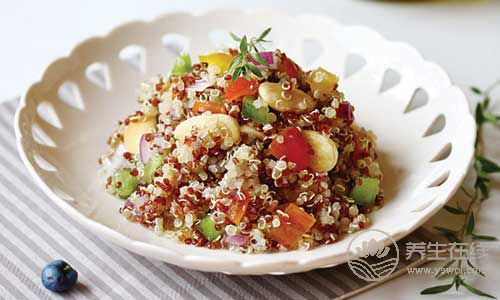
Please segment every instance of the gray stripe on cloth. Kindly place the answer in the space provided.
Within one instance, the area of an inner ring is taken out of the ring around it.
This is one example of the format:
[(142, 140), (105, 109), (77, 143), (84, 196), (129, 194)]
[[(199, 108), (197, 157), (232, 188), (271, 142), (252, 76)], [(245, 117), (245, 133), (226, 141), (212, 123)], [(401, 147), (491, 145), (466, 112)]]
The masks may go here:
[[(352, 291), (365, 287), (368, 283), (358, 278), (344, 265), (333, 268), (316, 270), (305, 273), (277, 276), (234, 276), (215, 273), (205, 273), (186, 269), (143, 257), (107, 243), (77, 224), (43, 193), (28, 174), (17, 153), (12, 124), (17, 101), (10, 101), (0, 105), (0, 237), (3, 241), (0, 247), (0, 269), (0, 279), (0, 298), (30, 299), (35, 297), (42, 299), (59, 299), (58, 295), (45, 291), (40, 282), (39, 274), (44, 264), (53, 259), (61, 258), (69, 261), (80, 273), (81, 283), (71, 293), (65, 294), (63, 298), (88, 299), (212, 299), (334, 299)], [(48, 128), (49, 137), (53, 128)]]
[[(23, 178), (21, 179), (29, 181), (32, 180), (27, 177), (26, 177), (24, 173), (18, 173), (18, 176)], [(100, 243), (103, 249), (104, 247), (106, 252), (112, 251), (112, 250), (108, 248), (107, 244), (100, 242)], [(2, 160), (2, 157), (0, 157), (0, 161), (3, 163), (10, 164), (12, 160)], [(45, 202), (50, 204), (48, 205), (52, 205), (55, 206), (48, 198)], [(12, 164), (10, 170), (15, 171), (16, 169)], [(85, 234), (88, 236), (95, 239), (95, 237), (91, 234)], [(67, 216), (64, 213), (62, 214), (63, 218), (70, 218)], [(37, 190), (36, 193), (40, 194), (42, 192)], [(55, 209), (59, 209), (56, 205)], [(0, 141), (2, 140), (0, 135)], [(4, 143), (0, 143), (1, 146)], [(43, 216), (47, 218), (49, 217), (47, 216)], [(135, 270), (132, 267), (131, 270)], [(124, 251), (122, 250), (120, 249), (120, 251)], [(161, 293), (160, 290), (159, 293)], [(14, 151), (16, 150), (11, 150)]]

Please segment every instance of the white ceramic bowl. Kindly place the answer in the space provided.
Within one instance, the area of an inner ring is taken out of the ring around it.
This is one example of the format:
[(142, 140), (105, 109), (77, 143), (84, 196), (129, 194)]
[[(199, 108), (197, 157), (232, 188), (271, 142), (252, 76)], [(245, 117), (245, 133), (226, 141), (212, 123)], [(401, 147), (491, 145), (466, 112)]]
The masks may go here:
[(195, 57), (228, 43), (227, 31), (256, 35), (268, 26), (273, 28), (270, 38), (275, 42), (267, 48), (278, 46), (304, 67), (322, 66), (340, 75), (340, 87), (356, 108), (355, 115), (359, 124), (373, 130), (378, 137), (378, 150), (385, 178), (383, 184), (386, 195), (386, 206), (371, 215), (371, 228), (381, 229), (397, 240), (410, 233), (442, 207), (459, 186), (472, 159), (475, 125), (463, 93), (451, 83), (445, 72), (436, 64), (425, 61), (414, 48), (404, 43), (388, 41), (374, 31), (362, 26), (346, 26), (324, 17), (307, 15), (291, 17), (273, 14), (250, 14), (235, 12), (218, 12), (197, 16), (182, 14), (165, 15), (150, 22), (134, 22), (118, 27), (105, 37), (92, 38), (81, 43), (67, 56), (50, 64), (41, 80), (30, 87), (23, 96), (15, 121), (18, 149), (29, 171), (50, 197), (75, 220), (101, 237), (136, 253), (188, 268), (237, 274), (279, 274), (304, 271), (344, 263), (347, 258), (347, 245), (352, 238), (349, 234), (337, 243), (308, 251), (296, 251), (273, 254), (244, 255), (183, 245), (149, 231), (137, 224), (128, 222), (117, 212), (123, 201), (106, 194), (97, 178), (97, 159), (105, 151), (105, 142), (114, 122), (134, 110), (136, 91), (141, 81), (170, 69), (178, 51), (186, 49)]

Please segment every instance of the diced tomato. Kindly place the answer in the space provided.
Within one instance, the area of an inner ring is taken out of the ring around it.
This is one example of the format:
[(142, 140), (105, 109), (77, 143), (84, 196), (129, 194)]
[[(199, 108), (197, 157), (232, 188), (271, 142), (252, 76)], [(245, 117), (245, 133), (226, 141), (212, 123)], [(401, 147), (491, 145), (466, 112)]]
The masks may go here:
[(315, 223), (316, 219), (304, 211), (296, 205), (292, 203), (280, 207), (281, 210), (288, 215), (288, 218), (280, 217), (280, 227), (272, 227), (269, 233), (270, 238), (278, 242), (287, 248), (292, 249), (296, 247), (298, 242), (302, 235), (309, 231)]
[(215, 113), (226, 114), (227, 112), (225, 107), (223, 104), (214, 102), (206, 102), (196, 101), (193, 106), (192, 110), (197, 113), (202, 113), (208, 111)]
[(281, 62), (284, 72), (288, 74), (291, 78), (295, 78), (297, 79), (299, 75), (299, 67), (290, 59), (283, 53), (280, 58), (281, 58)]
[(243, 77), (239, 77), (234, 81), (229, 81), (227, 86), (225, 90), (226, 100), (231, 101), (240, 97), (249, 95), (253, 95), (257, 92), (259, 84), (257, 80), (252, 78), (249, 80)]
[(241, 221), (246, 212), (249, 202), (250, 198), (246, 193), (242, 192), (234, 195), (233, 200), (228, 212), (228, 217), (234, 224), (238, 225)]
[(297, 164), (294, 170), (300, 170), (307, 169), (309, 165), (309, 158), (312, 151), (311, 147), (306, 140), (302, 134), (300, 130), (295, 127), (288, 127), (278, 133), (278, 134), (271, 143), (269, 148), (270, 152), (275, 158), (280, 159), (284, 156), (287, 161)]

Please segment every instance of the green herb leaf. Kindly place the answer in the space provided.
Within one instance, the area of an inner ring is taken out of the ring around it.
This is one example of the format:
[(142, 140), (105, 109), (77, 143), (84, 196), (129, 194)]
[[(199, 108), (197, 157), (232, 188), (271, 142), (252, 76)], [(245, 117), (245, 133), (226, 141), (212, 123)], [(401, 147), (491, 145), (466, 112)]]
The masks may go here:
[(263, 58), (262, 57), (259, 53), (251, 53), (252, 58), (253, 58), (258, 62), (263, 65), (267, 67), (269, 67), (269, 65), (267, 61)]
[(482, 91), (478, 88), (473, 86), (469, 89), (472, 89), (470, 90), (476, 94), (481, 95), (482, 93)]
[(446, 228), (438, 226), (434, 226), (434, 230), (435, 229), (440, 232), (444, 234), (453, 233), (451, 234), (455, 234), (458, 232), (447, 228)]
[(464, 211), (460, 209), (456, 208), (446, 205), (445, 204), (444, 209), (447, 211), (453, 214), (460, 215), (464, 215), (466, 214), (465, 211)]
[(233, 83), (235, 81), (236, 81), (237, 78), (240, 77), (241, 74), (243, 69), (242, 67), (237, 67), (234, 72), (232, 78)]
[(257, 67), (253, 64), (252, 63), (248, 63), (246, 66), (252, 73), (256, 75), (260, 78), (264, 77), (262, 73), (261, 72), (258, 67)]
[(243, 55), (247, 53), (248, 49), (248, 44), (246, 35), (245, 34), (242, 38), (240, 45), (240, 49), (241, 55)]
[(235, 57), (231, 63), (228, 68), (228, 72), (231, 73), (241, 62), (241, 57), (236, 57), (236, 59)]
[(265, 31), (261, 33), (261, 34), (257, 39), (257, 41), (264, 41), (264, 38), (268, 35), (272, 28), (266, 28), (268, 29), (264, 30)]
[(230, 33), (232, 39), (240, 42), (239, 49), (240, 53), (235, 56), (228, 69), (228, 73), (232, 74), (233, 81), (235, 81), (238, 77), (243, 76), (250, 81), (250, 75), (252, 74), (259, 78), (263, 77), (262, 71), (257, 67), (255, 61), (249, 61), (250, 56), (256, 61), (265, 66), (270, 66), (258, 53), (257, 44), (261, 42), (265, 42), (264, 37), (270, 32), (271, 28), (267, 28), (257, 39), (253, 38), (249, 38), (245, 35), (241, 38), (232, 33)]
[(471, 235), (473, 231), (475, 226), (474, 214), (472, 211), (471, 214), (469, 218), (466, 230), (466, 234), (469, 235)]
[(485, 235), (472, 234), (472, 238), (475, 240), (493, 241), (497, 241), (498, 240), (495, 236)]
[(233, 40), (238, 42), (241, 41), (241, 40), (242, 39), (233, 33), (231, 32), (229, 33), (231, 37)]
[(451, 284), (436, 286), (425, 289), (422, 291), (421, 292), (422, 295), (435, 294), (442, 293), (447, 291), (453, 287), (454, 283), (453, 281)]
[(495, 299), (497, 298), (491, 295), (481, 291), (473, 287), (462, 280), (461, 280), (460, 284), (465, 287), (468, 291), (479, 296)]

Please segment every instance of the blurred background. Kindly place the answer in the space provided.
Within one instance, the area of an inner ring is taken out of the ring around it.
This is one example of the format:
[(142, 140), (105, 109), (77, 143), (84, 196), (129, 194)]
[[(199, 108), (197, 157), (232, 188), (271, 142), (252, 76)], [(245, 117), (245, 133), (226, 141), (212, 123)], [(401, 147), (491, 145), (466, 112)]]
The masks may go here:
[(0, 4), (0, 36), (2, 40), (0, 51), (0, 100), (17, 96), (30, 83), (40, 77), (42, 71), (50, 61), (69, 52), (73, 46), (83, 39), (92, 36), (105, 34), (115, 26), (123, 22), (139, 19), (146, 20), (166, 12), (179, 11), (200, 12), (205, 10), (238, 9), (274, 11), (284, 11), (292, 14), (306, 12), (328, 15), (346, 24), (361, 24), (370, 26), (390, 39), (405, 41), (413, 45), (429, 60), (437, 62), (445, 68), (456, 83), (483, 86), (493, 82), (500, 74), (500, 2), (494, 0), (415, 1), (337, 0), (289, 0), (285, 1), (269, 0), (213, 0), (209, 1), (195, 0), (170, 1), (166, 0), (74, 0), (70, 1), (50, 0), (41, 1), (31, 0), (18, 0), (14, 1), (2, 0)]

